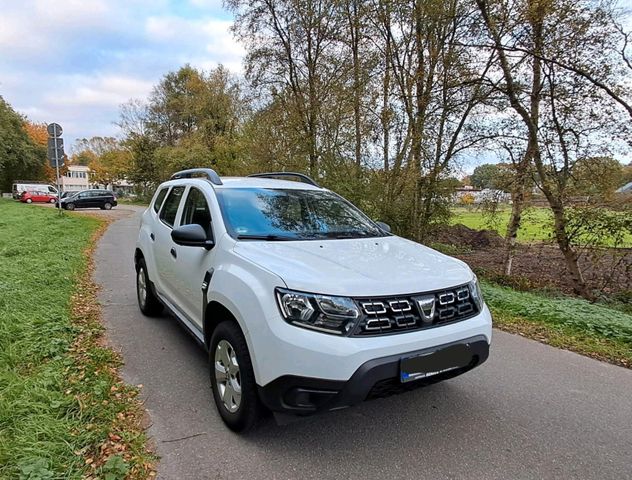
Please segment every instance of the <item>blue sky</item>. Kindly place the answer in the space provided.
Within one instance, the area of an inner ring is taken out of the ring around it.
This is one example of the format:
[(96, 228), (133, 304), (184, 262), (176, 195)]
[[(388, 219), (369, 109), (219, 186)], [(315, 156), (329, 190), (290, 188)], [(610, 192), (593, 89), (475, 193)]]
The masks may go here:
[(72, 144), (76, 138), (100, 135), (116, 135), (119, 129), (112, 123), (117, 120), (119, 105), (131, 98), (145, 98), (162, 75), (187, 63), (207, 69), (221, 63), (236, 73), (240, 72), (244, 52), (230, 34), (231, 15), (222, 8), (221, 0), (0, 0), (0, 94), (17, 110), (38, 122), (59, 122), (63, 127), (66, 144)]

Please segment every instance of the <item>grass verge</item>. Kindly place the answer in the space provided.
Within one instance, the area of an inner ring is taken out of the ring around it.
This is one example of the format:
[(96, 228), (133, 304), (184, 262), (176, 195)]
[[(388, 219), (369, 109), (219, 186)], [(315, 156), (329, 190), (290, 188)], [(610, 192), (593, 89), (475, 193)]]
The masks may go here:
[(104, 478), (110, 480), (126, 478), (147, 478), (155, 475), (152, 465), (154, 458), (146, 447), (146, 439), (142, 426), (143, 411), (138, 398), (138, 389), (124, 384), (117, 375), (120, 358), (104, 344), (95, 284), (91, 280), (92, 263), (90, 258), (96, 241), (107, 224), (97, 218), (74, 214), (59, 216), (56, 211), (2, 200), (0, 208), (0, 479), (47, 479)]
[(485, 298), (494, 316), (494, 324), (497, 328), (522, 335), (552, 345), (632, 369), (632, 315), (619, 310), (596, 304), (592, 304), (582, 299), (558, 296), (548, 296), (530, 292), (522, 292), (483, 281), (482, 286)]

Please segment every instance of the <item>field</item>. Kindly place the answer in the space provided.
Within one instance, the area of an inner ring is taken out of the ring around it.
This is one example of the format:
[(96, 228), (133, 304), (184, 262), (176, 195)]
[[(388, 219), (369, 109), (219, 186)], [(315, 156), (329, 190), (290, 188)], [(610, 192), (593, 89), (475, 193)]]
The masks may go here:
[[(523, 214), (521, 227), (518, 232), (518, 242), (527, 243), (543, 241), (551, 241), (554, 239), (552, 227), (552, 217), (548, 208), (544, 208), (533, 207), (525, 210)], [(459, 207), (453, 210), (452, 224), (462, 224), (470, 228), (477, 230), (489, 229), (494, 230), (500, 235), (504, 237), (511, 213), (509, 208), (505, 208), (499, 211), (496, 217), (492, 223), (485, 216), (481, 210), (475, 208), (471, 209)], [(632, 247), (632, 232), (625, 237), (625, 242), (621, 247)], [(606, 242), (606, 246), (612, 246), (612, 242)]]
[[(531, 208), (524, 213), (523, 217), (523, 221), (518, 233), (518, 240), (522, 242), (528, 242), (548, 240), (553, 239), (552, 235), (551, 216), (548, 209), (542, 208)], [(501, 237), (505, 235), (506, 229), (511, 213), (509, 209), (504, 209), (499, 212), (494, 223), (490, 223), (483, 213), (480, 209), (469, 209), (460, 207), (453, 210), (454, 215), (452, 219), (452, 224), (462, 224), (470, 228), (477, 230), (489, 229), (497, 231)]]
[(123, 386), (116, 375), (117, 358), (113, 352), (103, 347), (94, 287), (89, 279), (89, 261), (86, 254), (103, 222), (95, 218), (70, 214), (59, 216), (55, 210), (0, 199), (0, 393), (0, 478), (46, 479), (53, 478), (77, 478), (91, 474), (113, 479), (122, 478), (140, 463), (145, 455), (143, 434), (135, 427), (136, 391)]
[[(455, 255), (467, 262), (483, 280), (485, 298), (493, 313), (496, 327), (563, 348), (632, 368), (632, 277), (632, 256), (628, 248), (604, 249), (583, 252), (578, 261), (587, 283), (599, 293), (600, 303), (593, 304), (572, 296), (573, 286), (558, 248), (551, 240), (551, 218), (547, 208), (529, 208), (525, 214), (518, 238), (520, 243), (514, 260), (512, 277), (503, 276), (504, 234), (510, 213), (508, 209), (501, 211), (495, 224), (490, 225), (481, 211), (459, 208), (454, 211), (453, 226), (445, 232), (443, 238), (438, 238), (439, 248), (448, 247), (446, 253)], [(629, 235), (626, 246), (632, 245), (632, 235)], [(465, 229), (458, 224), (464, 225), (472, 230)], [(488, 229), (493, 232), (481, 232)]]

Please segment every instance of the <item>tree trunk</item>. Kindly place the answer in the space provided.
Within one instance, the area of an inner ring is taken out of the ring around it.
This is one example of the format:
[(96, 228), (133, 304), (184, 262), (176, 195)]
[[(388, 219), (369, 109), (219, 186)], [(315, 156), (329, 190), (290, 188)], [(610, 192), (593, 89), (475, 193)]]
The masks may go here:
[(361, 119), (361, 105), (362, 91), (360, 77), (360, 61), (359, 57), (360, 29), (358, 6), (359, 1), (354, 0), (352, 3), (353, 12), (351, 21), (352, 43), (353, 69), (353, 87), (354, 91), (353, 100), (355, 135), (355, 160), (356, 166), (359, 172), (361, 165), (361, 148), (362, 144)]
[[(383, 136), (383, 163), (385, 172), (389, 172), (390, 163), (389, 159), (390, 139), (390, 106), (389, 102), (390, 88), (390, 65), (392, 60), (391, 57), (391, 39), (389, 34), (386, 38), (385, 53), (384, 72), (382, 98), (382, 104), (381, 121)], [(389, 6), (387, 6), (385, 22), (390, 23), (390, 15)]]
[(566, 230), (566, 219), (563, 204), (553, 197), (548, 198), (554, 217), (554, 229), (557, 243), (564, 257), (566, 266), (572, 280), (574, 292), (590, 301), (596, 300), (594, 296), (586, 284), (578, 264), (579, 256), (570, 243)]
[(512, 190), (512, 210), (506, 232), (505, 241), (504, 274), (508, 276), (512, 275), (512, 269), (516, 248), (518, 231), (520, 227), (522, 214), (525, 207), (525, 187), (528, 174), (528, 168), (532, 159), (532, 152), (529, 148), (522, 159), (516, 166), (516, 177), (515, 184)]

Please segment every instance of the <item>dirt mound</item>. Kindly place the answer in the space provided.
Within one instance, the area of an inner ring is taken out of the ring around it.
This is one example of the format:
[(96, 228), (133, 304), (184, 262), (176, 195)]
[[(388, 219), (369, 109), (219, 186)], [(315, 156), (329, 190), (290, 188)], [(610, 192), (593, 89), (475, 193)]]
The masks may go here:
[(502, 247), (504, 243), (504, 239), (495, 231), (491, 230), (475, 230), (461, 224), (443, 227), (437, 234), (433, 236), (433, 240), (440, 243), (463, 246), (469, 247), (473, 249), (479, 249), (493, 247)]

